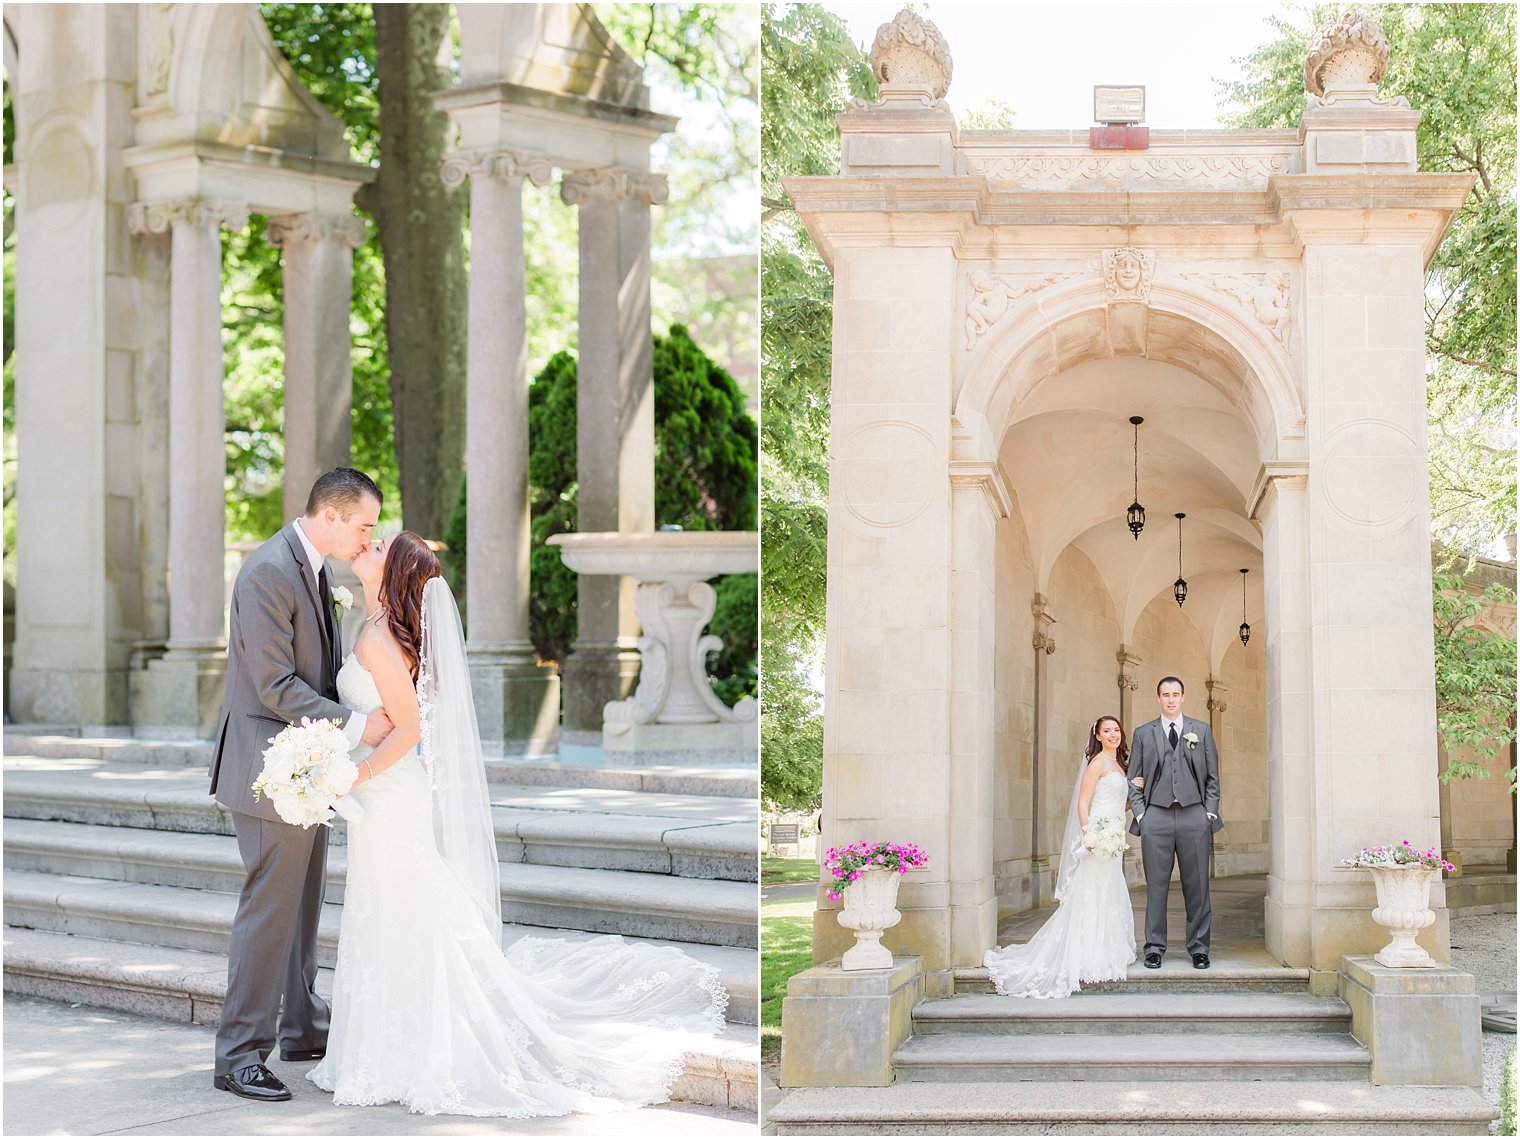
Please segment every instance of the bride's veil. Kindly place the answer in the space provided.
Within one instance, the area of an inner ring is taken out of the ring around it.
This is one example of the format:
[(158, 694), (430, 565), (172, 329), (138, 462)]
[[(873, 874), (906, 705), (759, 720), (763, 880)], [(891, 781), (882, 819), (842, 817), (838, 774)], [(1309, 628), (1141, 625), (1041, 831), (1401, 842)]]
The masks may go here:
[(1078, 816), (1078, 808), (1083, 778), (1088, 760), (1085, 756), (1077, 770), (1059, 851), (1060, 859), (1055, 885), (1054, 894), (1057, 901), (1064, 901), (1077, 865), (1082, 857), (1083, 835)]
[(422, 645), (417, 688), (421, 723), (420, 753), (432, 788), (433, 821), (438, 848), (452, 873), (475, 903), (493, 938), (500, 942), (502, 928), (499, 868), (482, 750), (472, 695), (462, 624), (453, 594), (443, 577), (433, 577), (424, 586), (422, 606)]

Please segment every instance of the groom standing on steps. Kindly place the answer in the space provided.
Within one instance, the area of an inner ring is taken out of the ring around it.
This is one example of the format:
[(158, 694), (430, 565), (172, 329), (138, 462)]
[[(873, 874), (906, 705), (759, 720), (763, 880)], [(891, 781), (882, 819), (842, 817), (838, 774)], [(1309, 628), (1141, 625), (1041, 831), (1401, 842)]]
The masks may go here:
[(327, 827), (304, 828), (281, 821), (268, 797), (256, 802), (250, 787), (262, 771), (262, 755), (272, 737), (304, 717), (339, 720), (351, 745), (380, 743), (392, 727), (382, 709), (365, 716), (339, 704), (336, 682), (342, 650), (325, 561), (329, 556), (351, 561), (364, 549), (381, 509), (381, 492), (364, 473), (341, 466), (320, 477), (310, 491), (305, 516), (289, 523), (248, 557), (234, 583), (229, 616), (227, 689), (211, 770), (211, 792), (231, 812), (246, 876), (232, 926), (227, 988), (217, 1030), (214, 1087), (255, 1100), (289, 1100), (292, 1094), (265, 1065), (278, 1037), (283, 1061), (319, 1060), (325, 1053), (329, 1016), (328, 1004), (315, 992), (317, 937), (325, 884)]
[(1212, 837), (1223, 825), (1219, 817), (1218, 752), (1208, 724), (1181, 715), (1185, 689), (1181, 680), (1168, 675), (1156, 687), (1161, 716), (1135, 730), (1129, 770), (1134, 777), (1128, 790), (1134, 819), (1130, 831), (1141, 836), (1142, 859), (1147, 886), (1144, 961), (1146, 968), (1159, 969), (1167, 944), (1167, 906), (1173, 865), (1179, 866), (1185, 904), (1187, 946), (1195, 969), (1208, 969), (1211, 920), (1208, 871)]

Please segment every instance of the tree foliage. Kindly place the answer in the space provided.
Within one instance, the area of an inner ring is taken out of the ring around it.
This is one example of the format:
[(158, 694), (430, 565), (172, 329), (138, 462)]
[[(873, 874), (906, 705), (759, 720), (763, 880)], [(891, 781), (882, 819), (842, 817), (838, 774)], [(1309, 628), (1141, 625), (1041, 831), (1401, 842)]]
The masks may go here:
[[(655, 524), (678, 525), (687, 530), (754, 530), (757, 510), (756, 426), (744, 408), (743, 394), (731, 377), (703, 352), (679, 324), (663, 337), (654, 337), (653, 358), (655, 397)], [(576, 575), (563, 564), (557, 548), (546, 545), (549, 536), (575, 530), (577, 506), (576, 360), (569, 352), (554, 355), (529, 388), (531, 555), (530, 631), (538, 657), (563, 663), (576, 633)], [(719, 596), (711, 631), (725, 642), (714, 669), (720, 693), (731, 700), (756, 688), (756, 578), (752, 575), (728, 575), (714, 583)], [(463, 484), (446, 536), (446, 565), (458, 597), (464, 595), (467, 519)]]
[(816, 4), (762, 6), (762, 469), (763, 475), (761, 632), (765, 698), (762, 713), (762, 792), (770, 804), (789, 809), (815, 810), (821, 795), (822, 716), (819, 692), (823, 653), (827, 533), (829, 406), (832, 280), (781, 185), (782, 176), (837, 174), (839, 141), (835, 117), (853, 96), (875, 96), (876, 84), (865, 57), (839, 18)]
[[(1515, 634), (1493, 628), (1485, 622), (1485, 612), (1495, 605), (1515, 605), (1515, 593), (1501, 585), (1489, 585), (1481, 594), (1467, 589), (1458, 573), (1437, 573), (1434, 578), (1435, 649), (1438, 733), (1450, 757), (1440, 779), (1488, 777), (1484, 763), (1516, 740), (1515, 695), (1517, 652)], [(1454, 754), (1460, 750), (1473, 752), (1477, 760), (1462, 760)]]
[[(1432, 509), (1437, 536), (1449, 546), (1475, 554), (1514, 529), (1516, 513), (1515, 417), (1516, 351), (1516, 90), (1515, 7), (1509, 4), (1365, 4), (1364, 9), (1382, 24), (1392, 46), (1391, 65), (1380, 86), (1384, 97), (1403, 95), (1422, 115), (1417, 137), (1421, 170), (1473, 173), (1478, 181), (1428, 270), (1426, 320)], [(1296, 127), (1304, 110), (1303, 65), (1314, 28), (1341, 15), (1341, 5), (1298, 6), (1269, 19), (1275, 36), (1241, 61), (1245, 78), (1220, 87), (1242, 109), (1231, 118), (1232, 126)]]

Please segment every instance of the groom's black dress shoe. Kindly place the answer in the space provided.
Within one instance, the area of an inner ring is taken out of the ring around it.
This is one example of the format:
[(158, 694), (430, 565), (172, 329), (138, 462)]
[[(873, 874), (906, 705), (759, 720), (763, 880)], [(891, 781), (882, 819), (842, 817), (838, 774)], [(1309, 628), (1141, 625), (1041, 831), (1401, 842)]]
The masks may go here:
[(214, 1077), (214, 1088), (224, 1090), (246, 1098), (265, 1101), (282, 1101), (291, 1099), (292, 1095), (287, 1087), (262, 1064), (245, 1066), (228, 1075)]
[(1151, 969), (1159, 969), (1162, 961), (1162, 955), (1159, 953), (1150, 952), (1145, 954), (1144, 963), (1145, 967)]
[(325, 1049), (318, 1050), (281, 1050), (280, 1059), (285, 1062), (301, 1062), (322, 1060), (325, 1056)]
[(1210, 961), (1207, 953), (1194, 953), (1192, 956), (1193, 968), (1200, 970), (1208, 969), (1210, 966)]

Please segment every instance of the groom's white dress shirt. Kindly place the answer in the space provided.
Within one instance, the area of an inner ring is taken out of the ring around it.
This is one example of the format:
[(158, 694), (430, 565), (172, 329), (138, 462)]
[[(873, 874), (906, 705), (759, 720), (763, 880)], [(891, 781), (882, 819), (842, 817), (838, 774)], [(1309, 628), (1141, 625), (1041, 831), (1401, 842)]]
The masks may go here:
[[(305, 534), (299, 517), (291, 522), (308, 556), (307, 566), (314, 583), (318, 588), (319, 603), (322, 603), (320, 591), (320, 574), (326, 560), (316, 549)], [(351, 749), (360, 744), (367, 721), (367, 714), (354, 710), (352, 716), (347, 720), (343, 730)]]

